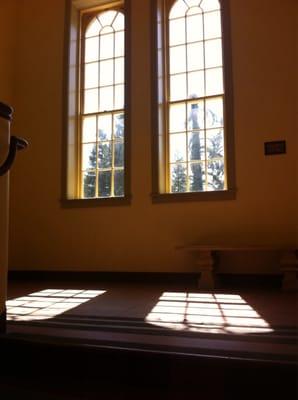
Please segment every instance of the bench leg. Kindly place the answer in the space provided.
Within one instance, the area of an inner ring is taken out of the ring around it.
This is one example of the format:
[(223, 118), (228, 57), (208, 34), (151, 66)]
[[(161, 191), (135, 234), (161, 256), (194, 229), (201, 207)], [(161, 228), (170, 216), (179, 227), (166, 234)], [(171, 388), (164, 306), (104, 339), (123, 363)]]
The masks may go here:
[(283, 253), (280, 260), (280, 264), (283, 275), (282, 290), (286, 291), (293, 290), (297, 290), (298, 288), (297, 283), (298, 265), (298, 261), (296, 256), (295, 251), (289, 251)]
[(197, 262), (196, 263), (198, 267), (198, 270), (201, 274), (199, 279), (198, 284), (199, 289), (213, 289), (215, 288), (214, 267), (214, 260), (211, 251), (200, 251), (198, 254)]

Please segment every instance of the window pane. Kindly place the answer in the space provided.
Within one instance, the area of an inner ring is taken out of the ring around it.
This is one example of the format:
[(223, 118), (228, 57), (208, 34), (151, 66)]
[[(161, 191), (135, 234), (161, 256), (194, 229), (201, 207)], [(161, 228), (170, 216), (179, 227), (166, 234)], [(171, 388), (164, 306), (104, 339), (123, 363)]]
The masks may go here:
[(123, 139), (124, 137), (124, 114), (122, 113), (120, 114), (115, 114), (114, 117), (114, 137), (118, 139), (120, 138)]
[(220, 4), (218, 0), (203, 0), (200, 6), (205, 12), (207, 11), (211, 11), (220, 9)]
[(99, 197), (110, 197), (111, 195), (111, 171), (99, 171), (98, 178), (98, 186), (99, 194), (98, 192)]
[(172, 7), (170, 13), (170, 18), (175, 18), (184, 16), (186, 13), (188, 8), (183, 0), (177, 0)]
[(178, 46), (170, 48), (170, 74), (175, 74), (183, 72), (187, 71), (186, 70), (186, 48), (183, 44), (183, 46)]
[(96, 175), (95, 171), (88, 171), (83, 173), (83, 194), (84, 198), (91, 198), (95, 197), (96, 179)]
[(204, 71), (199, 71), (197, 72), (192, 72), (188, 74), (188, 98), (192, 98), (203, 97), (205, 92), (204, 75)]
[(188, 71), (203, 69), (204, 69), (204, 54), (203, 43), (195, 43), (187, 45), (187, 63)]
[(222, 50), (221, 39), (217, 39), (219, 40), (214, 40), (206, 41), (205, 44), (205, 56), (206, 68), (210, 68), (220, 66), (222, 65)]
[(117, 167), (123, 167), (124, 165), (124, 143), (122, 142), (116, 142), (114, 146), (114, 166)]
[(214, 69), (206, 70), (206, 95), (212, 95), (219, 94), (223, 93), (223, 75), (222, 68), (216, 68)]
[(189, 167), (189, 175), (190, 187), (190, 191), (195, 192), (199, 191), (203, 191), (205, 188), (206, 177), (205, 176), (204, 163), (191, 163)]
[(186, 161), (186, 134), (182, 133), (183, 134), (171, 134), (170, 137), (170, 162), (177, 162)]
[(206, 128), (210, 128), (221, 127), (223, 126), (223, 99), (220, 97), (216, 98), (206, 100)]
[(224, 165), (223, 160), (215, 160), (217, 161), (208, 162), (208, 190), (223, 190), (224, 188)]
[(170, 106), (170, 119), (169, 123), (170, 127), (170, 132), (181, 132), (185, 131), (186, 127), (186, 108), (184, 103), (180, 104)]
[(85, 37), (89, 37), (99, 35), (100, 28), (101, 28), (99, 23), (97, 19), (95, 17), (90, 23), (88, 26), (88, 28), (86, 30)]
[(96, 144), (92, 143), (94, 144), (86, 144), (81, 147), (83, 147), (82, 152), (82, 169), (84, 170), (91, 169), (95, 169), (96, 167)]
[(194, 42), (203, 40), (203, 22), (202, 15), (194, 15), (186, 18), (187, 24), (187, 42)]
[(170, 46), (176, 45), (183, 44), (186, 42), (185, 29), (185, 18), (181, 18), (170, 21), (169, 32), (169, 38)]
[(85, 89), (98, 87), (99, 86), (98, 77), (98, 71), (99, 65), (96, 61), (96, 63), (85, 64), (85, 70), (84, 85)]
[(204, 102), (202, 99), (201, 101), (193, 102), (188, 104), (188, 130), (193, 130), (204, 129), (205, 125), (204, 110)]
[(113, 58), (114, 54), (114, 34), (106, 34), (100, 36), (100, 59), (102, 59)]
[(113, 109), (113, 87), (111, 86), (109, 87), (105, 87), (100, 89), (100, 111), (108, 111)]
[(124, 85), (116, 85), (115, 88), (115, 102), (114, 109), (119, 110), (124, 108)]
[(107, 25), (112, 25), (113, 22), (116, 16), (117, 12), (112, 10), (108, 10), (110, 11), (101, 12), (103, 13), (99, 14), (98, 18), (102, 26), (104, 27)]
[(89, 113), (96, 112), (98, 109), (98, 89), (92, 89), (88, 90), (85, 90), (84, 97), (84, 113)]
[(112, 118), (111, 114), (107, 114), (109, 115), (103, 115), (98, 117), (98, 139), (102, 141), (106, 140), (110, 140), (112, 137)]
[(207, 145), (207, 149), (208, 159), (219, 158), (223, 158), (224, 154), (224, 139), (223, 130), (208, 130), (207, 132), (206, 130)]
[(124, 32), (117, 32), (115, 35), (115, 57), (124, 56)]
[(114, 191), (115, 196), (124, 196), (124, 170), (115, 170), (114, 175)]
[(213, 12), (204, 14), (204, 27), (205, 39), (218, 38), (222, 37), (221, 36), (221, 20), (220, 11), (217, 11)]
[(115, 60), (115, 84), (117, 84), (124, 83), (124, 57), (122, 57)]
[(112, 147), (110, 142), (105, 142), (103, 143), (99, 143), (98, 148), (98, 167), (101, 168), (110, 168), (112, 165)]
[(99, 59), (99, 37), (96, 37), (92, 38), (86, 39), (85, 44), (85, 62), (89, 62), (96, 61)]
[(96, 140), (96, 117), (85, 117), (83, 120), (82, 138), (83, 142), (95, 142)]
[(201, 132), (191, 133), (189, 134), (188, 139), (188, 152), (189, 152), (188, 156), (189, 160), (194, 161), (204, 160), (206, 158), (205, 153), (205, 146), (204, 133), (202, 130)]
[(124, 30), (124, 15), (120, 12), (118, 12), (117, 16), (114, 21), (113, 23), (113, 27), (115, 31)]
[(187, 171), (186, 164), (174, 164), (172, 165), (171, 166), (171, 192), (176, 193), (181, 192), (185, 192), (187, 188)]
[(171, 101), (182, 100), (186, 98), (186, 74), (178, 74), (180, 75), (175, 75), (171, 76), (170, 81), (170, 91)]
[(113, 60), (109, 60), (101, 62), (100, 63), (100, 86), (105, 86), (112, 85), (114, 82), (114, 72), (113, 67), (114, 63)]

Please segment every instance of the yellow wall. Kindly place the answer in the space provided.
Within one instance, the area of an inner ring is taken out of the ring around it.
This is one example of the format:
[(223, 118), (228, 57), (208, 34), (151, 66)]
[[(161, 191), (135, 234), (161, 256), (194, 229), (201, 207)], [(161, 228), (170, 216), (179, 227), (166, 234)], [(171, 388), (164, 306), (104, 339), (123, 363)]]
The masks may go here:
[[(16, 269), (51, 269), (141, 271), (191, 271), (195, 269), (192, 259), (173, 249), (176, 244), (195, 242), (211, 242), (253, 244), (289, 244), (294, 242), (297, 220), (293, 217), (296, 213), (295, 190), (297, 148), (296, 143), (295, 99), (296, 95), (294, 82), (296, 78), (295, 51), (296, 26), (295, 21), (296, 0), (231, 0), (233, 66), (234, 74), (237, 199), (233, 201), (161, 204), (152, 205), (150, 198), (151, 182), (150, 81), (150, 49), (149, 0), (132, 0), (132, 76), (132, 190), (133, 198), (131, 206), (76, 209), (64, 209), (60, 207), (61, 188), (62, 98), (64, 11), (63, 0), (44, 0), (41, 7), (40, 0), (19, 1), (17, 70), (16, 77), (17, 90), (15, 101), (16, 115), (15, 130), (30, 140), (30, 148), (19, 156), (12, 174), (10, 257), (10, 267)], [(286, 139), (288, 148), (287, 155), (263, 157), (263, 141)]]

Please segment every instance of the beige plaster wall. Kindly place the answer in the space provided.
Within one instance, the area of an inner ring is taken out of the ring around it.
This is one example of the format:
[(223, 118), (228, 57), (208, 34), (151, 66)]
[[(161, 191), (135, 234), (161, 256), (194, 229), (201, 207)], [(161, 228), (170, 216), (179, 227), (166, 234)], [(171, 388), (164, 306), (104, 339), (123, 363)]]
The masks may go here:
[[(132, 191), (133, 197), (131, 206), (76, 209), (63, 209), (60, 205), (61, 192), (62, 128), (62, 102), (64, 3), (60, 0), (44, 0), (41, 8), (39, 0), (19, 1), (17, 69), (16, 116), (15, 126), (18, 132), (30, 140), (30, 149), (19, 158), (12, 174), (10, 257), (10, 269), (32, 269), (130, 271), (195, 271), (193, 259), (174, 249), (177, 244), (195, 242), (212, 242), (248, 244), (291, 244), (295, 242), (296, 218), (295, 184), (297, 155), (295, 121), (295, 83), (297, 67), (295, 63), (295, 39), (296, 35), (295, 0), (231, 0), (232, 42), (234, 79), (237, 200), (221, 202), (199, 202), (164, 204), (152, 204), (150, 199), (151, 185), (150, 77), (150, 45), (149, 0), (132, 0)], [(287, 155), (264, 157), (263, 150), (264, 141), (286, 139), (288, 148)], [(262, 265), (253, 264), (247, 267), (253, 272), (262, 272)]]

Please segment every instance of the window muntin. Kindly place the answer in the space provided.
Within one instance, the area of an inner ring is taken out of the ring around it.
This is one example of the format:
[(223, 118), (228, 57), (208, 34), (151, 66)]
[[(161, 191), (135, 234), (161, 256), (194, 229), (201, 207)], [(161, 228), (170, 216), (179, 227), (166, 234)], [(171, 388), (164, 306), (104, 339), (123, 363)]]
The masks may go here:
[(82, 100), (81, 105), (82, 111), (80, 115), (81, 124), (80, 167), (80, 198), (95, 198), (124, 197), (124, 147), (125, 137), (124, 130), (125, 112), (124, 107), (125, 73), (125, 47), (124, 43), (125, 37), (125, 20), (123, 12), (117, 9), (99, 11), (88, 24), (83, 33), (82, 54), (82, 72), (81, 76), (82, 88)]
[(168, 62), (167, 127), (167, 160), (168, 192), (173, 193), (212, 191), (226, 190), (226, 168), (224, 134), (224, 107), (222, 37), (220, 4), (218, 0), (176, 0), (169, 11), (167, 20), (168, 44)]

